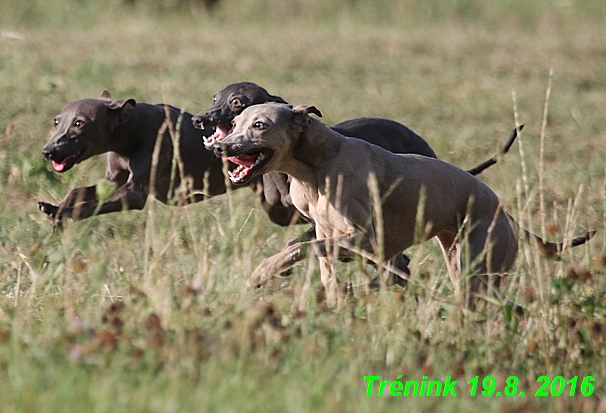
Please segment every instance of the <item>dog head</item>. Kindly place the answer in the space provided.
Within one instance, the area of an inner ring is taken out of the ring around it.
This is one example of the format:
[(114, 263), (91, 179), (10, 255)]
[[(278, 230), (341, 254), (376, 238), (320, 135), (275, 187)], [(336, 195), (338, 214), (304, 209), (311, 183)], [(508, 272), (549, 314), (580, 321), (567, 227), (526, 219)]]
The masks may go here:
[(204, 129), (215, 128), (215, 133), (209, 137), (203, 137), (206, 148), (211, 149), (214, 144), (228, 135), (231, 130), (231, 122), (237, 116), (247, 107), (268, 102), (286, 103), (281, 97), (271, 95), (263, 88), (251, 82), (240, 82), (228, 86), (216, 93), (213, 97), (213, 106), (205, 111), (201, 112), (192, 118), (192, 122), (197, 129)]
[(55, 117), (53, 122), (56, 129), (55, 133), (45, 145), (42, 150), (42, 154), (46, 159), (51, 161), (55, 171), (64, 172), (70, 169), (76, 164), (95, 155), (110, 151), (108, 143), (115, 128), (127, 120), (131, 111), (135, 108), (136, 102), (132, 99), (113, 102), (109, 93), (105, 90), (99, 99), (83, 99), (70, 102), (63, 109), (60, 114)]
[(301, 135), (311, 126), (312, 120), (308, 114), (312, 113), (322, 116), (319, 110), (312, 106), (298, 106), (294, 108), (289, 105), (273, 103), (266, 103), (245, 109), (241, 114), (234, 119), (232, 132), (219, 142), (215, 143), (213, 147), (216, 155), (227, 159), (239, 166), (230, 175), (231, 181), (236, 184), (244, 184), (257, 175), (278, 170), (287, 160), (288, 154)]

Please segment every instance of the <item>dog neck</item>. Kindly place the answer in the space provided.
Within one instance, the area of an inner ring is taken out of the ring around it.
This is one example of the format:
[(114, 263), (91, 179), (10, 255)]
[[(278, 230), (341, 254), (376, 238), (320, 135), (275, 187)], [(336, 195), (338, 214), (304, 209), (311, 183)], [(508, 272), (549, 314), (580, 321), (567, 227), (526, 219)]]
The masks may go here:
[(144, 108), (145, 104), (139, 103), (135, 109), (130, 113), (128, 118), (122, 123), (116, 126), (111, 132), (111, 147), (110, 151), (114, 152), (121, 156), (130, 157), (134, 149), (139, 145), (146, 135), (146, 131), (151, 127), (155, 127), (156, 132), (161, 126), (161, 124), (155, 125), (151, 125), (159, 122), (154, 121), (155, 117), (140, 116), (139, 112)]
[(346, 138), (331, 129), (316, 119), (313, 119), (311, 126), (300, 135), (296, 143), (292, 148), (292, 157), (295, 162), (290, 162), (288, 166), (289, 171), (284, 171), (299, 181), (307, 182), (317, 186), (320, 182), (324, 182), (325, 177), (321, 173), (338, 151)]

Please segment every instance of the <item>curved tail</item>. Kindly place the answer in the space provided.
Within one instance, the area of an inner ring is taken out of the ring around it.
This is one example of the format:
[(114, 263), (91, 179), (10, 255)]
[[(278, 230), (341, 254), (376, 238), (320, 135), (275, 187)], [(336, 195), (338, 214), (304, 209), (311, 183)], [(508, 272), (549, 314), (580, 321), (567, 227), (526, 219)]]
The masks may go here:
[[(493, 157), (473, 168), (467, 171), (469, 173), (474, 176), (479, 174), (491, 166), (497, 163), (497, 157), (493, 155)], [(517, 127), (512, 131), (508, 140), (501, 150), (500, 154), (506, 154), (509, 150), (513, 144), (519, 133), (524, 127), (524, 125), (519, 125), (521, 126)]]
[[(537, 243), (542, 252), (549, 256), (551, 256), (561, 252), (564, 250), (564, 243), (554, 243), (544, 240), (540, 237), (524, 229), (524, 234), (526, 242), (532, 244), (533, 241)], [(579, 246), (584, 244), (593, 238), (596, 232), (597, 231), (590, 231), (581, 236), (577, 237), (571, 240), (566, 246), (568, 248)]]

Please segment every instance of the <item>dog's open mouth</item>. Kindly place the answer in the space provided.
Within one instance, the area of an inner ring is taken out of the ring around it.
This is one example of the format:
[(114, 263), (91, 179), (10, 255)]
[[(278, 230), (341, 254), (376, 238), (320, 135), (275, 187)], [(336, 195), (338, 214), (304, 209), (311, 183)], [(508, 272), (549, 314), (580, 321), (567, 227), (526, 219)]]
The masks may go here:
[(203, 137), (204, 145), (207, 150), (212, 150), (213, 145), (226, 137), (232, 129), (232, 125), (229, 123), (225, 124), (220, 124), (215, 127), (215, 132), (211, 136), (207, 137)]
[(249, 180), (258, 171), (262, 170), (265, 164), (271, 159), (273, 152), (267, 150), (241, 155), (228, 157), (227, 160), (237, 165), (237, 168), (233, 171), (228, 171), (231, 182), (235, 184), (241, 184)]
[(65, 172), (72, 168), (77, 162), (80, 156), (84, 152), (84, 148), (67, 157), (60, 160), (54, 159), (51, 160), (53, 168), (57, 172)]

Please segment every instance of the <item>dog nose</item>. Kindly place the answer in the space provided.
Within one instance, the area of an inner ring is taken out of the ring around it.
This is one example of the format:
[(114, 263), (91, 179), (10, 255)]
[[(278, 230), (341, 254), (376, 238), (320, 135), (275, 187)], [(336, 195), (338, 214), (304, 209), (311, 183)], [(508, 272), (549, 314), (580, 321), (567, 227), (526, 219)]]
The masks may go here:
[(216, 156), (219, 157), (223, 157), (226, 151), (226, 146), (220, 142), (218, 142), (213, 145), (213, 150)]
[(195, 115), (197, 116), (192, 117), (192, 123), (195, 128), (199, 129), (203, 129), (203, 123), (201, 118), (199, 115)]
[(52, 158), (52, 149), (48, 148), (46, 147), (48, 146), (44, 146), (41, 152), (43, 156), (46, 160), (51, 160)]

